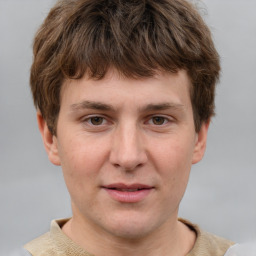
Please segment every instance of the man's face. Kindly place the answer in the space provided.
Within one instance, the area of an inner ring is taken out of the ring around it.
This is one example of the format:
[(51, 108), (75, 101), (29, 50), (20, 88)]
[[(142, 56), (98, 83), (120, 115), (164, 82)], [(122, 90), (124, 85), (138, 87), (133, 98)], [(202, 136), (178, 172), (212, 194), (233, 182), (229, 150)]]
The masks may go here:
[(61, 165), (66, 183), (71, 197), (74, 219), (86, 228), (121, 237), (130, 238), (140, 237), (163, 227), (168, 223), (176, 221), (179, 204), (186, 188), (191, 166), (202, 158), (204, 151), (208, 124), (203, 125), (198, 135), (195, 131), (192, 108), (189, 91), (190, 81), (185, 71), (180, 71), (176, 74), (160, 73), (152, 78), (144, 78), (138, 80), (120, 77), (114, 70), (108, 72), (105, 78), (101, 80), (92, 80), (85, 77), (79, 80), (67, 81), (63, 86), (61, 93), (61, 104), (57, 127), (57, 137), (52, 137), (52, 142), (48, 143), (48, 152), (50, 160), (55, 164)]

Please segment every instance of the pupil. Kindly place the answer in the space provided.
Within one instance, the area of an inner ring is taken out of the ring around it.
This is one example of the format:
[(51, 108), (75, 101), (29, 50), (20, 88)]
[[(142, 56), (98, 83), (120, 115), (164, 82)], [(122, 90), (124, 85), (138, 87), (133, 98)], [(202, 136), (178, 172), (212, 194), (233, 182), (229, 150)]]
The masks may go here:
[(162, 117), (154, 117), (153, 119), (153, 123), (157, 125), (160, 125), (164, 123), (164, 118)]
[(103, 118), (101, 117), (94, 117), (92, 118), (91, 119), (91, 123), (94, 125), (98, 125), (102, 124), (103, 120)]

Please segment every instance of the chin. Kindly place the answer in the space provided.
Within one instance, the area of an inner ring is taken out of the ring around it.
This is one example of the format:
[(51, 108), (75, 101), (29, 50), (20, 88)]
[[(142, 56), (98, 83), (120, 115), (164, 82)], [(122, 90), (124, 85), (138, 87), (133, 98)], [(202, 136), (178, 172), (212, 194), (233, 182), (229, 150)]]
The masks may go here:
[(153, 230), (157, 228), (158, 224), (154, 222), (154, 221), (150, 219), (146, 219), (145, 216), (140, 218), (136, 218), (130, 214), (131, 215), (123, 216), (120, 218), (113, 218), (107, 229), (113, 235), (120, 238), (125, 239), (133, 240), (134, 239), (139, 239), (144, 237), (151, 233), (152, 233)]
[(151, 231), (147, 229), (149, 228), (142, 227), (138, 227), (138, 225), (134, 226), (135, 225), (127, 225), (125, 226), (124, 226), (112, 229), (112, 230), (111, 234), (115, 236), (116, 237), (127, 240), (137, 240), (147, 236), (150, 232)]

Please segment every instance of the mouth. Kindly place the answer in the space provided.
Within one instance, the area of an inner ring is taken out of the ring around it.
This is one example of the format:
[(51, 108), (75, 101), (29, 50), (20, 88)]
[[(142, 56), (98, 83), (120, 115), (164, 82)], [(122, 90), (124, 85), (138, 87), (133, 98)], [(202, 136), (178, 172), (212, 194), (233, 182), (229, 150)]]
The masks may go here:
[(125, 192), (125, 191), (129, 192), (133, 192), (143, 190), (144, 188), (133, 189), (119, 188), (107, 188), (109, 189), (121, 191)]
[(146, 189), (152, 189), (153, 187), (148, 185), (142, 184), (133, 184), (129, 185), (121, 183), (114, 183), (116, 184), (112, 184), (104, 186), (102, 187), (104, 188), (113, 190), (124, 191), (132, 192)]
[(102, 186), (103, 190), (105, 190), (110, 197), (116, 201), (124, 203), (134, 203), (139, 202), (145, 199), (154, 189), (154, 187), (152, 186), (147, 185), (143, 184), (133, 184), (129, 185), (121, 183), (115, 183), (117, 184), (112, 184), (104, 186)]

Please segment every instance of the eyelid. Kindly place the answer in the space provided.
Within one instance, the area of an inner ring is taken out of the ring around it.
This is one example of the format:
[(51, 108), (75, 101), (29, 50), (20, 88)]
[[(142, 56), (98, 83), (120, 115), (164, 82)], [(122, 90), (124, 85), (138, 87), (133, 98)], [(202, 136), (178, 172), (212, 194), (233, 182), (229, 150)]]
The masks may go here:
[[(90, 114), (92, 115), (87, 115), (82, 117), (81, 120), (82, 123), (86, 123), (86, 125), (93, 127), (97, 127), (98, 125), (98, 127), (106, 125), (109, 121), (107, 117), (103, 115), (99, 114)], [(97, 125), (93, 125), (90, 121), (89, 123), (90, 119), (97, 117), (104, 119), (103, 120), (103, 124)]]
[(167, 115), (159, 114), (153, 114), (155, 115), (150, 115), (147, 119), (146, 123), (150, 123), (148, 122), (153, 119), (155, 117), (157, 117), (164, 118), (166, 122), (165, 123), (161, 125), (157, 125), (152, 123), (152, 125), (156, 126), (160, 126), (158, 127), (166, 125), (169, 123), (173, 122), (175, 119), (172, 117)]

